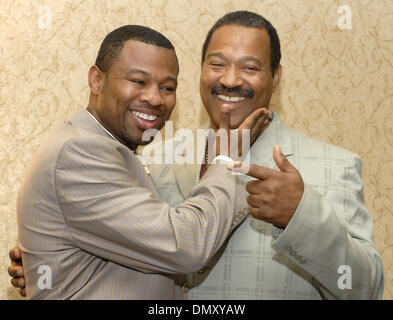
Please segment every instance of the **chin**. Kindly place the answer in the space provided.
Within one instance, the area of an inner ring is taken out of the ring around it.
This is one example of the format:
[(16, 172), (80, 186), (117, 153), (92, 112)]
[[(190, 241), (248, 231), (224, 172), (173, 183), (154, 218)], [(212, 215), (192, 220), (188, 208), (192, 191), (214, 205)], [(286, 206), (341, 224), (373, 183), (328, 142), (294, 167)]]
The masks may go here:
[(243, 123), (244, 119), (242, 120), (237, 120), (239, 119), (233, 120), (231, 118), (230, 125), (230, 129), (238, 129), (239, 126)]

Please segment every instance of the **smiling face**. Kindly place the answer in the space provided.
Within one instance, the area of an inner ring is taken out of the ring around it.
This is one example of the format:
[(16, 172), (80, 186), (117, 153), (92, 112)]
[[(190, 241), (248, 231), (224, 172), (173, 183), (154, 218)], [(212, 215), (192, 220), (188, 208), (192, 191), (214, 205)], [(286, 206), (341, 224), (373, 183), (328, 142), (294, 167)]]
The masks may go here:
[(166, 121), (170, 116), (176, 102), (176, 94), (178, 70), (177, 60), (173, 50), (133, 40), (129, 40), (124, 43), (124, 47), (107, 72), (102, 72), (95, 66), (91, 67), (89, 74), (89, 84), (95, 103), (89, 103), (88, 110), (95, 116), (97, 120), (121, 142), (133, 150), (139, 145), (148, 143), (151, 141), (142, 141), (143, 132), (147, 129), (159, 129), (163, 127)]
[(231, 109), (231, 128), (236, 128), (256, 109), (269, 106), (272, 93), (278, 85), (281, 75), (281, 66), (277, 67), (273, 77), (271, 69), (270, 39), (265, 29), (235, 25), (224, 25), (216, 30), (213, 34), (207, 49), (202, 69), (200, 83), (200, 94), (210, 118), (212, 127), (216, 130), (219, 126), (220, 112), (222, 107)]

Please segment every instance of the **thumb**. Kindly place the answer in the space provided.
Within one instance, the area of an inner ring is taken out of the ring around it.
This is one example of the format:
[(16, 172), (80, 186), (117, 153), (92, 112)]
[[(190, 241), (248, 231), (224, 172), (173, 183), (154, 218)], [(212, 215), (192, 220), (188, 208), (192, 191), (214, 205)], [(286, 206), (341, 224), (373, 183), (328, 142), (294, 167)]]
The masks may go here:
[(219, 129), (228, 130), (230, 129), (230, 108), (226, 105), (222, 105), (220, 111), (220, 118)]
[(280, 170), (282, 172), (292, 172), (295, 170), (296, 170), (284, 155), (282, 154), (281, 149), (279, 145), (276, 145), (273, 149), (273, 157), (275, 162), (277, 166)]

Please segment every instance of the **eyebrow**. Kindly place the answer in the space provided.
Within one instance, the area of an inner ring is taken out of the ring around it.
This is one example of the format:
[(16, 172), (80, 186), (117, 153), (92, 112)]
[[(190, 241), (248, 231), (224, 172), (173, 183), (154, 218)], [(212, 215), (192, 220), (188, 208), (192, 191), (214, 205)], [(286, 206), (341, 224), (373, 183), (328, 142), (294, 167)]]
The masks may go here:
[(251, 56), (247, 56), (245, 57), (244, 57), (240, 60), (247, 61), (251, 61), (256, 63), (261, 66), (264, 64), (258, 59)]
[[(149, 73), (141, 69), (140, 69), (135, 68), (128, 70), (126, 74), (127, 76), (133, 74), (138, 73), (143, 75), (147, 77), (151, 76), (150, 75)], [(175, 77), (169, 76), (163, 81), (173, 81), (177, 86), (177, 79)]]
[(218, 57), (224, 59), (225, 59), (225, 56), (220, 52), (216, 52), (218, 53), (212, 53), (207, 55), (206, 58), (207, 59), (211, 57)]
[(149, 74), (145, 71), (141, 69), (138, 69), (134, 68), (132, 69), (131, 69), (127, 71), (127, 75), (129, 75), (135, 73), (140, 73), (146, 76), (149, 76)]
[[(250, 56), (246, 56), (241, 58), (241, 61), (252, 61), (256, 63), (261, 66), (264, 64), (258, 59), (254, 57)], [(214, 52), (216, 53), (212, 53), (208, 55), (207, 55), (206, 59), (210, 58), (211, 57), (217, 57), (226, 60), (226, 57), (220, 52)]]

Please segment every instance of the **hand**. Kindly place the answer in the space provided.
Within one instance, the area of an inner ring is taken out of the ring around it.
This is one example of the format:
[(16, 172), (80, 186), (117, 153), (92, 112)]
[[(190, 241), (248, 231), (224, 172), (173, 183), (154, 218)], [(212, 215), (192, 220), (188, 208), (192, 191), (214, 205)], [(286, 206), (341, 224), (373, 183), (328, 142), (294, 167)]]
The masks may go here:
[[(229, 156), (228, 148), (230, 133), (229, 135), (230, 125), (230, 113), (229, 109), (227, 109), (221, 108), (220, 113), (220, 119), (219, 128), (216, 133), (215, 138), (215, 153), (216, 154), (212, 155), (210, 149), (209, 152), (209, 162), (211, 162), (214, 157), (218, 155), (224, 155)], [(223, 141), (223, 144), (220, 142)]]
[[(272, 112), (266, 108), (259, 108), (249, 115), (240, 125), (237, 129), (230, 130), (230, 109), (221, 109), (219, 129), (216, 133), (216, 155), (223, 154), (231, 157), (232, 159), (237, 160), (243, 156), (243, 144), (247, 142), (242, 141), (243, 135), (243, 130), (249, 130), (249, 136), (250, 141), (248, 141), (250, 146), (254, 143), (257, 137), (261, 135), (271, 122), (270, 115), (271, 117)], [(219, 141), (223, 139), (228, 140), (223, 144), (227, 148), (219, 148), (223, 146)], [(210, 162), (214, 158), (209, 153), (209, 158)]]
[(24, 272), (22, 262), (22, 258), (21, 251), (19, 247), (14, 247), (16, 248), (11, 249), (9, 253), (10, 261), (11, 259), (11, 264), (8, 269), (8, 274), (12, 277), (11, 282), (14, 287), (19, 288), (20, 288), (19, 293), (20, 295), (24, 297), (26, 296), (25, 283)]
[(272, 115), (272, 111), (266, 108), (259, 108), (249, 115), (241, 124), (238, 129), (239, 133), (239, 150), (242, 150), (241, 145), (241, 131), (245, 129), (250, 131), (250, 147), (254, 143), (256, 139), (260, 136), (269, 125), (272, 121), (270, 117)]
[[(246, 175), (259, 179), (250, 181), (246, 184), (246, 189), (250, 194), (247, 201), (250, 206), (250, 214), (255, 218), (272, 224), (278, 227), (285, 228), (288, 224), (296, 210), (302, 198), (304, 190), (304, 183), (299, 172), (282, 154), (278, 145), (273, 148), (273, 158), (280, 171), (264, 167), (254, 164), (249, 164), (249, 170)], [(228, 168), (233, 171), (242, 171), (238, 169), (239, 164), (229, 165)]]

